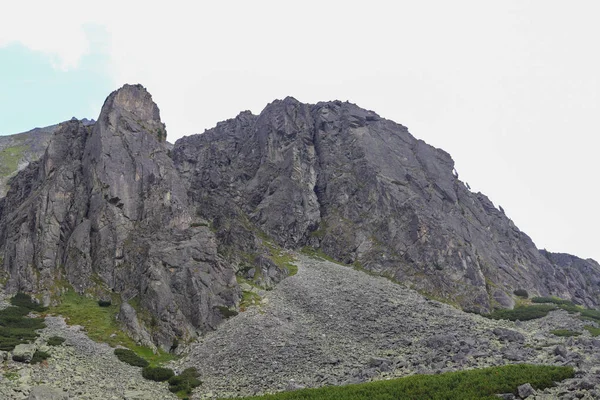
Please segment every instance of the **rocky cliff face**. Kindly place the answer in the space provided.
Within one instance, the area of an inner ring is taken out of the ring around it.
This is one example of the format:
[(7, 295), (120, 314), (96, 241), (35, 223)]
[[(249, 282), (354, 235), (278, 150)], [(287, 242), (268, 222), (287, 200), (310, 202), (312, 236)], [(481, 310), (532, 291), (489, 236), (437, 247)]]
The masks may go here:
[(305, 105), (291, 98), (269, 104), (258, 117), (246, 111), (202, 134), (186, 137), (169, 146), (156, 104), (143, 87), (127, 85), (109, 96), (96, 123), (73, 120), (58, 125), (43, 156), (12, 178), (7, 196), (0, 200), (0, 248), (9, 291), (20, 290), (43, 294), (50, 301), (64, 284), (99, 297), (120, 296), (123, 305), (119, 317), (136, 340), (169, 348), (174, 338), (189, 339), (216, 326), (224, 317), (225, 309), (238, 306), (241, 293), (235, 275), (265, 287), (273, 286), (289, 273), (281, 262), (280, 248), (310, 248), (343, 262), (390, 278), (467, 309), (482, 311), (514, 305), (514, 289), (526, 289), (530, 295), (557, 295), (591, 307), (600, 304), (600, 267), (596, 262), (538, 251), (533, 242), (481, 193), (472, 193), (458, 178), (451, 155), (414, 138), (405, 127), (349, 103), (331, 102)]
[[(233, 307), (239, 296), (233, 270), (218, 257), (215, 237), (207, 227), (197, 223), (197, 219), (190, 209), (186, 189), (173, 165), (164, 141), (166, 137), (165, 126), (160, 122), (159, 110), (143, 87), (127, 85), (108, 96), (98, 120), (94, 125), (86, 126), (79, 121), (70, 121), (60, 125), (42, 158), (25, 169), (11, 183), (11, 188), (0, 204), (0, 242), (4, 256), (4, 268), (9, 272), (8, 289), (49, 293), (59, 281), (67, 281), (78, 292), (93, 291), (101, 297), (118, 292), (124, 302), (135, 300), (150, 318), (145, 323), (155, 342), (168, 349), (175, 337), (187, 339), (194, 337), (196, 332), (213, 328), (222, 318), (219, 307)], [(127, 309), (122, 316), (136, 320), (135, 310)], [(125, 321), (127, 326), (136, 327), (135, 321)], [(148, 338), (145, 334), (137, 332), (139, 338)]]
[(173, 155), (176, 166), (187, 182), (194, 200), (204, 205), (200, 211), (210, 218), (222, 221), (236, 216), (226, 215), (233, 207), (282, 246), (294, 248), (311, 246), (342, 262), (355, 265), (392, 278), (429, 294), (452, 301), (467, 309), (485, 311), (495, 306), (513, 307), (514, 289), (524, 289), (533, 295), (557, 295), (590, 306), (598, 305), (600, 274), (598, 265), (589, 264), (585, 269), (566, 267), (540, 253), (527, 235), (522, 232), (484, 194), (471, 192), (458, 178), (451, 155), (414, 138), (405, 127), (349, 103), (331, 102), (309, 105), (288, 98), (270, 103), (258, 117), (246, 112), (231, 120), (225, 121), (203, 134), (183, 138), (175, 144)]

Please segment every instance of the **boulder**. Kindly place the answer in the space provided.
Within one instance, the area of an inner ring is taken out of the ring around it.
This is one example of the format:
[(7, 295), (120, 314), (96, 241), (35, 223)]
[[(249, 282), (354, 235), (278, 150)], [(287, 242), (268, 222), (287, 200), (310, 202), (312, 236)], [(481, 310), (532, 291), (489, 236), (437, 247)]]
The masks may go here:
[(518, 386), (517, 391), (520, 398), (525, 399), (535, 394), (535, 390), (534, 389), (531, 385), (530, 383), (525, 383), (525, 384)]
[(509, 342), (524, 343), (525, 339), (524, 335), (516, 331), (508, 329), (498, 327), (493, 330), (493, 333), (497, 336), (499, 340)]
[(16, 361), (29, 363), (33, 357), (38, 347), (34, 344), (18, 344), (11, 353), (13, 354), (12, 359)]
[(47, 385), (39, 385), (32, 388), (29, 394), (28, 400), (67, 400), (69, 397), (67, 393), (60, 389)]

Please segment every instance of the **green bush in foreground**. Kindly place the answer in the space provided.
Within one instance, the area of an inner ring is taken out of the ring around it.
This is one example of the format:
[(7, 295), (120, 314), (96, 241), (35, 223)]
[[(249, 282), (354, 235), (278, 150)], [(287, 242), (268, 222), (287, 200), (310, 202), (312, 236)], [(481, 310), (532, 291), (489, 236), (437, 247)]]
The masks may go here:
[(537, 304), (545, 303), (549, 303), (559, 305), (575, 306), (575, 305), (572, 301), (560, 299), (561, 298), (547, 297), (534, 297), (530, 300), (534, 303), (539, 303)]
[(40, 318), (30, 318), (26, 316), (32, 311), (40, 311), (45, 309), (33, 302), (29, 296), (21, 293), (19, 293), (10, 300), (13, 306), (0, 310), (0, 350), (5, 351), (12, 351), (16, 345), (34, 341), (38, 336), (36, 330), (45, 328), (44, 319)]
[(569, 337), (582, 335), (580, 334), (582, 333), (574, 331), (566, 329), (557, 329), (555, 330), (551, 330), (550, 333), (556, 336), (565, 337)]
[(108, 307), (112, 305), (112, 302), (109, 300), (98, 300), (98, 305), (101, 307)]
[(527, 297), (528, 299), (528, 292), (526, 290), (522, 289), (518, 289), (513, 292), (515, 295), (526, 299)]
[(565, 367), (519, 364), (481, 369), (446, 373), (438, 375), (418, 375), (385, 381), (372, 382), (361, 384), (336, 387), (332, 386), (313, 389), (305, 389), (262, 396), (248, 397), (243, 399), (284, 400), (396, 400), (405, 399), (416, 400), (443, 399), (447, 400), (462, 399), (497, 399), (496, 394), (517, 392), (517, 387), (525, 383), (529, 383), (537, 390), (553, 386), (557, 382), (575, 376), (572, 367)]
[(171, 368), (158, 367), (154, 367), (148, 366), (142, 369), (142, 376), (146, 379), (155, 381), (160, 382), (167, 381), (174, 376), (174, 372)]
[(44, 311), (48, 308), (42, 306), (39, 304), (33, 301), (29, 295), (18, 292), (11, 300), (11, 304), (15, 306), (24, 308), (33, 311)]
[(53, 336), (48, 339), (47, 344), (51, 346), (58, 346), (62, 344), (66, 339), (62, 337), (58, 336)]
[(32, 364), (36, 364), (41, 362), (45, 360), (50, 357), (50, 354), (49, 353), (38, 350), (34, 353), (34, 354), (30, 362)]
[(514, 321), (518, 320), (523, 321), (545, 317), (550, 311), (557, 309), (554, 305), (533, 305), (531, 306), (524, 306), (516, 307), (512, 310), (506, 309), (498, 309), (489, 314), (483, 315), (484, 316), (491, 319), (504, 319)]
[(198, 373), (196, 368), (187, 368), (181, 374), (172, 377), (168, 379), (169, 386), (169, 390), (174, 393), (191, 394), (193, 389), (201, 385), (202, 383), (198, 378)]
[(128, 349), (119, 348), (114, 350), (114, 354), (116, 355), (119, 360), (133, 366), (140, 367), (146, 367), (150, 364), (147, 361), (139, 356), (133, 351)]

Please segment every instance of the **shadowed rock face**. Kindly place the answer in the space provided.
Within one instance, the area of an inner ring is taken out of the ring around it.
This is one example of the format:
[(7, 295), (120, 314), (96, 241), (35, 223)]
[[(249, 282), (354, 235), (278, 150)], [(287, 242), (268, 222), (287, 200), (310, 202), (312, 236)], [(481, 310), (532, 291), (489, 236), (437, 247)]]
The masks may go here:
[(414, 138), (405, 127), (349, 103), (331, 102), (309, 105), (287, 98), (271, 103), (258, 117), (246, 112), (202, 134), (183, 138), (174, 145), (173, 156), (177, 168), (188, 183), (192, 198), (201, 205), (199, 212), (227, 227), (216, 234), (223, 236), (236, 223), (230, 221), (242, 215), (285, 247), (296, 248), (307, 246), (318, 248), (333, 258), (392, 278), (435, 296), (453, 301), (465, 308), (484, 311), (494, 306), (513, 307), (514, 289), (525, 289), (532, 295), (557, 295), (590, 306), (599, 305), (600, 269), (597, 264), (586, 264), (586, 268), (564, 267), (539, 252), (529, 237), (521, 231), (483, 194), (470, 192), (458, 178), (451, 155)]
[(10, 181), (10, 191), (0, 201), (0, 250), (8, 277), (7, 288), (51, 295), (60, 292), (58, 282), (67, 281), (75, 290), (106, 298), (114, 291), (136, 308), (124, 306), (119, 315), (125, 327), (140, 341), (169, 348), (175, 337), (186, 339), (213, 328), (222, 320), (221, 308), (239, 305), (240, 291), (234, 274), (243, 261), (252, 268), (243, 271), (265, 287), (274, 285), (288, 274), (269, 257), (270, 239), (285, 248), (313, 247), (336, 259), (388, 277), (468, 309), (484, 311), (496, 306), (513, 307), (515, 289), (526, 289), (530, 295), (557, 295), (591, 307), (599, 304), (600, 267), (596, 262), (538, 251), (533, 242), (481, 193), (471, 193), (457, 177), (451, 155), (414, 138), (405, 127), (348, 103), (335, 102), (303, 104), (290, 97), (270, 103), (258, 117), (246, 111), (202, 134), (179, 139), (172, 148), (165, 140), (166, 132), (156, 105), (144, 87), (127, 85), (108, 96), (96, 123), (74, 120), (58, 125), (42, 158), (29, 164)]
[(233, 270), (218, 257), (215, 236), (206, 226), (189, 227), (195, 216), (190, 210), (186, 190), (168, 155), (164, 140), (166, 136), (159, 112), (150, 95), (143, 87), (127, 85), (108, 96), (97, 123), (90, 127), (78, 121), (69, 121), (60, 125), (41, 160), (30, 165), (11, 182), (11, 189), (0, 205), (0, 242), (4, 255), (4, 267), (9, 272), (8, 289), (13, 290), (36, 291), (53, 290), (58, 279), (67, 280), (77, 291), (96, 290), (120, 293), (124, 301), (137, 297), (137, 303), (151, 315), (154, 335), (152, 340), (168, 349), (174, 337), (191, 338), (198, 332), (213, 328), (222, 318), (217, 306), (234, 306), (240, 296)]

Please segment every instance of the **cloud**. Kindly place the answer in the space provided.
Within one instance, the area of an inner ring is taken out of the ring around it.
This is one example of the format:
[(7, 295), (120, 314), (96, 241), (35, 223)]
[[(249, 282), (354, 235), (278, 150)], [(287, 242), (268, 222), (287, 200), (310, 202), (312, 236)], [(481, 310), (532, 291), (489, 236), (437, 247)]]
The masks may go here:
[(89, 42), (85, 34), (83, 27), (86, 19), (81, 17), (76, 7), (78, 2), (72, 1), (64, 1), (50, 2), (45, 1), (23, 2), (11, 2), (10, 6), (4, 5), (5, 10), (0, 15), (0, 47), (15, 43), (19, 43), (34, 51), (46, 54), (55, 67), (62, 70), (69, 70), (77, 67), (82, 57), (90, 52)]
[[(207, 129), (245, 109), (258, 113), (269, 101), (291, 95), (305, 102), (338, 99), (351, 101), (408, 126), (415, 135), (452, 153), (462, 178), (491, 196), (543, 247), (599, 256), (593, 245), (594, 236), (572, 220), (592, 221), (589, 226), (600, 224), (600, 214), (587, 215), (593, 206), (564, 210), (572, 199), (569, 190), (553, 190), (554, 182), (567, 182), (578, 190), (580, 199), (591, 201), (600, 195), (593, 185), (593, 141), (600, 126), (600, 82), (596, 76), (600, 66), (595, 40), (600, 34), (600, 27), (594, 19), (600, 10), (597, 1), (581, 1), (566, 6), (560, 1), (508, 1), (495, 3), (476, 1), (326, 1), (280, 2), (267, 0), (214, 2), (187, 1), (153, 2), (145, 0), (86, 2), (57, 0), (50, 2), (12, 2), (10, 12), (0, 14), (0, 45), (17, 42), (48, 55), (59, 69), (76, 69), (85, 55), (101, 50), (109, 56), (108, 71), (116, 88), (125, 83), (143, 83), (160, 107), (170, 140)], [(102, 42), (94, 41), (86, 28), (92, 25), (103, 29)]]

